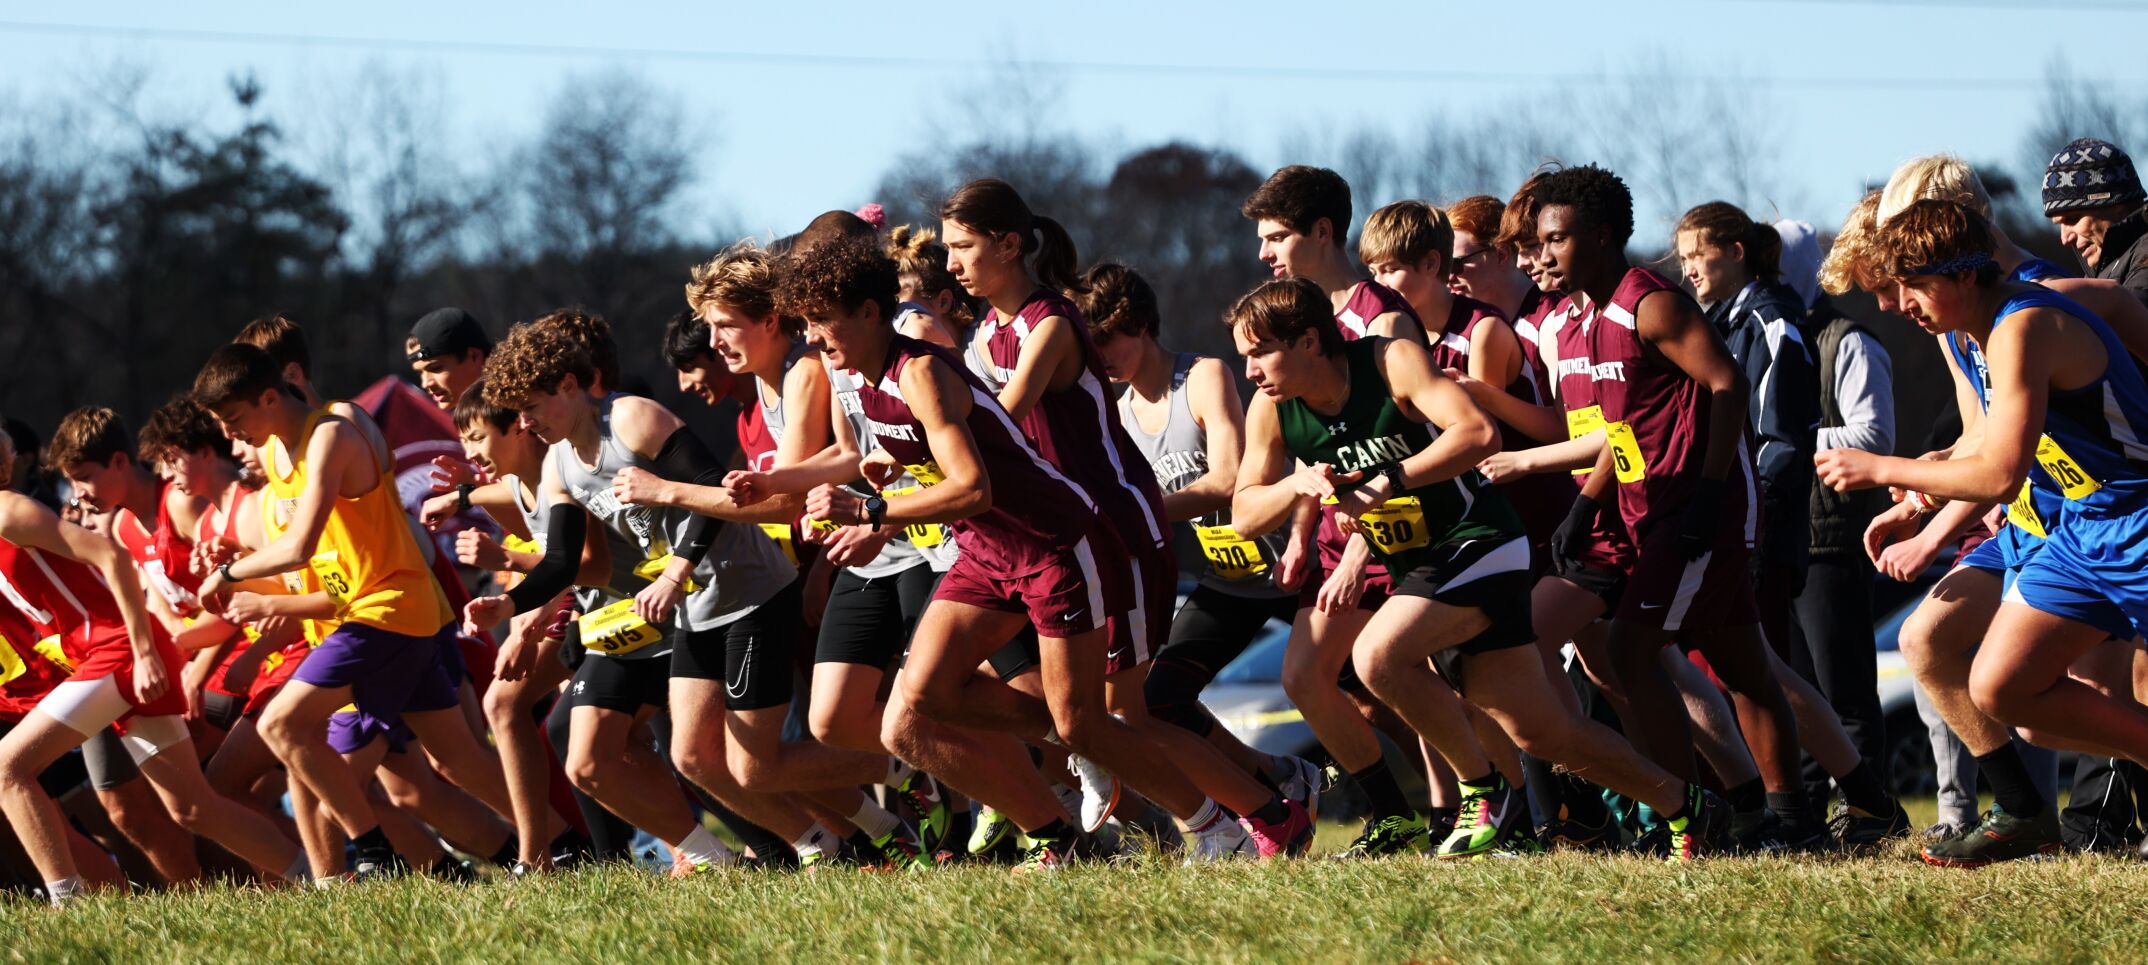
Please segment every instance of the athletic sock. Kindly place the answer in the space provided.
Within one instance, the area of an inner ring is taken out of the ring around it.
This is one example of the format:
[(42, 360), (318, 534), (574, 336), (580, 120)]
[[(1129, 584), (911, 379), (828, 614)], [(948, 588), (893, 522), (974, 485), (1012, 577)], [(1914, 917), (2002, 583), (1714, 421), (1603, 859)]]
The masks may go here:
[(1211, 798), (1206, 798), (1198, 809), (1184, 822), (1190, 831), (1197, 833), (1204, 831), (1216, 824), (1223, 814), (1223, 809)]
[(570, 826), (548, 844), (548, 854), (556, 860), (564, 855), (577, 860), (593, 852), (592, 843), (589, 837)]
[(1063, 819), (1056, 818), (1049, 823), (1034, 830), (1026, 832), (1027, 836), (1040, 840), (1065, 840), (1076, 834), (1073, 826)]
[(801, 860), (811, 856), (826, 854), (829, 845), (834, 843), (832, 835), (816, 822), (811, 826), (798, 838), (791, 842), (791, 846)]
[(1267, 803), (1256, 809), (1248, 816), (1255, 819), (1271, 825), (1279, 824), (1288, 819), (1288, 810), (1284, 799), (1280, 795), (1270, 799)]
[(1562, 787), (1558, 773), (1552, 763), (1536, 756), (1524, 754), (1521, 759), (1528, 799), (1534, 816), (1533, 826), (1545, 825), (1561, 818), (1565, 810), (1562, 799)]
[(45, 882), (44, 888), (49, 902), (56, 908), (77, 895), (81, 889), (81, 880), (79, 876), (70, 876), (63, 878)]
[(1783, 827), (1793, 829), (1803, 829), (1809, 827), (1806, 795), (1801, 787), (1790, 792), (1768, 792), (1765, 796), (1766, 806), (1775, 811)]
[(916, 769), (898, 758), (892, 756), (888, 757), (888, 771), (881, 785), (892, 788), (898, 787), (916, 773)]
[(849, 816), (852, 823), (858, 827), (869, 839), (876, 841), (885, 837), (900, 827), (901, 822), (894, 814), (861, 795), (861, 802), (858, 810)]
[(1372, 819), (1376, 820), (1391, 816), (1407, 816), (1413, 812), (1383, 757), (1367, 768), (1352, 773), (1352, 777), (1367, 796)]
[(1727, 790), (1724, 797), (1734, 813), (1749, 814), (1771, 804), (1770, 797), (1767, 793), (1762, 778), (1756, 777)]
[(2037, 791), (2016, 746), (2009, 740), (1989, 754), (1975, 756), (1979, 770), (1992, 789), (1996, 804), (2008, 814), (2025, 819), (2039, 818), (2048, 804)]
[(725, 863), (733, 854), (727, 846), (717, 839), (704, 827), (696, 826), (675, 848), (686, 856), (690, 862), (696, 865)]
[(1604, 801), (1601, 790), (1594, 785), (1568, 772), (1555, 773), (1556, 793), (1568, 821), (1584, 827), (1599, 828), (1612, 822), (1613, 817)]
[(1850, 772), (1836, 779), (1847, 805), (1875, 816), (1892, 814), (1893, 802), (1867, 762), (1861, 760)]

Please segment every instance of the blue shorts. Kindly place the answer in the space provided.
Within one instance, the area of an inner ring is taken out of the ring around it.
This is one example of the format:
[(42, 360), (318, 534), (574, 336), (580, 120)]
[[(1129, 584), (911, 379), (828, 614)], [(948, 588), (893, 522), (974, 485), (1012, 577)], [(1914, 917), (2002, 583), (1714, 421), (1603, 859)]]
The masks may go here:
[(2097, 518), (2070, 513), (2019, 572), (2003, 599), (2100, 629), (2119, 639), (2132, 639), (2148, 624), (2148, 511)]
[(392, 735), (401, 724), (403, 713), (439, 710), (459, 704), (459, 677), (451, 676), (443, 650), (455, 651), (453, 623), (428, 638), (399, 634), (357, 623), (344, 623), (331, 633), (301, 664), (292, 679), (323, 689), (349, 688), (355, 712), (339, 714), (330, 721), (331, 746), (340, 753), (353, 753), (376, 737)]
[(1966, 566), (2001, 575), (2010, 586), (2014, 575), (2038, 555), (2046, 541), (2029, 533), (2017, 526), (2009, 524), (2002, 527), (1990, 538), (1982, 542), (1957, 561), (1957, 565)]

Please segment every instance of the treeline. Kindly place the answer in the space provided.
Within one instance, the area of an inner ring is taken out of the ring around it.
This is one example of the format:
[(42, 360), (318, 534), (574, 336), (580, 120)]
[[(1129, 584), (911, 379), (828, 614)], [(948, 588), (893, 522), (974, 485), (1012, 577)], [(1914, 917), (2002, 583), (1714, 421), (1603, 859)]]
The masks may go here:
[[(195, 364), (251, 317), (281, 311), (303, 322), (314, 342), (316, 378), (330, 394), (353, 393), (384, 373), (403, 372), (402, 337), (416, 316), (441, 305), (465, 306), (496, 330), (559, 305), (583, 304), (609, 317), (624, 340), (628, 384), (669, 400), (676, 384), (655, 353), (663, 323), (680, 308), (686, 268), (743, 234), (697, 208), (695, 190), (742, 196), (753, 186), (697, 184), (702, 152), (726, 140), (688, 115), (676, 97), (621, 71), (569, 77), (524, 138), (472, 163), (446, 129), (444, 94), (420, 76), (372, 67), (336, 86), (327, 134), (301, 146), (263, 107), (260, 85), (241, 75), (228, 85), (235, 122), (148, 117), (142, 76), (112, 81), (75, 99), (12, 105), (0, 125), (0, 410), (44, 429), (78, 404), (110, 404), (135, 420), (188, 383)], [(1123, 260), (1149, 275), (1163, 301), (1169, 343), (1227, 355), (1230, 340), (1213, 322), (1224, 305), (1266, 274), (1238, 205), (1273, 165), (1249, 158), (1250, 144), (1100, 144), (1053, 125), (1052, 79), (1014, 74), (977, 86), (882, 173), (873, 198), (829, 197), (830, 209), (880, 201), (894, 222), (933, 223), (938, 200), (963, 179), (988, 174), (1012, 180), (1037, 209), (1067, 224), (1087, 261)], [(1300, 129), (1285, 135), (1274, 156), (1337, 168), (1353, 183), (1358, 215), (1403, 196), (1445, 201), (1480, 192), (1504, 197), (1539, 165), (1595, 160), (1622, 172), (1657, 221), (1636, 232), (1636, 257), (1655, 258), (1669, 245), (1663, 222), (1691, 204), (1724, 197), (1760, 216), (1810, 217), (1778, 206), (1784, 143), (1745, 94), (1734, 106), (1720, 87), (1607, 84), (1581, 101), (1493, 103), (1472, 114), (1425, 114), (1411, 126)], [(2068, 263), (2032, 206), (2042, 156), (2081, 133), (2121, 137), (2144, 113), (2054, 76), (2048, 115), (2025, 139), (2023, 162), (1985, 167), (2016, 239)], [(1905, 325), (1886, 330), (1905, 383), (1939, 362)], [(1910, 446), (1940, 404), (1905, 391), (1902, 438)], [(1886, 171), (1845, 173), (1876, 183)]]

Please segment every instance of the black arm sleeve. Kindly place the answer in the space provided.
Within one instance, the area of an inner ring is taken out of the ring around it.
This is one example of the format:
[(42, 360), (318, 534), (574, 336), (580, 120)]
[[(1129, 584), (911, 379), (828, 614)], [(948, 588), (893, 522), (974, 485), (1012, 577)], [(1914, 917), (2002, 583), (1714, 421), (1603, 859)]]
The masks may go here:
[(543, 605), (571, 586), (577, 571), (586, 534), (586, 514), (580, 506), (567, 503), (554, 503), (547, 510), (544, 556), (538, 565), (508, 593), (517, 614), (529, 611)]
[[(726, 472), (690, 429), (682, 426), (667, 439), (652, 462), (657, 474), (667, 480), (690, 482), (698, 485), (719, 486)], [(722, 524), (721, 520), (697, 514), (691, 520), (672, 549), (674, 554), (697, 566), (705, 556)]]

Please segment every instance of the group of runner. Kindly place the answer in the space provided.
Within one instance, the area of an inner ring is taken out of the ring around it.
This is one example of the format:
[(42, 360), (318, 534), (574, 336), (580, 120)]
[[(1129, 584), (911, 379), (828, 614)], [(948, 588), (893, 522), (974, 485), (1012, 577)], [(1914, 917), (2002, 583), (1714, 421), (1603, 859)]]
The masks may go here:
[[(1633, 201), (1617, 175), (1587, 164), (1539, 172), (1507, 201), (1394, 202), (1369, 214), (1353, 252), (1350, 187), (1325, 168), (1276, 170), (1241, 208), (1272, 276), (1221, 312), (1236, 360), (1171, 350), (1155, 291), (1132, 266), (1080, 264), (1068, 232), (998, 179), (963, 184), (925, 230), (835, 211), (766, 249), (744, 241), (694, 269), (661, 348), (689, 396), (741, 399), (738, 459), (718, 460), (674, 411), (619, 387), (619, 346), (603, 319), (568, 308), (491, 336), (459, 309), (421, 318), (406, 346), (418, 382), (454, 418), (466, 459), (440, 459), (434, 491), (404, 504), (386, 437), (364, 409), (315, 395), (302, 331), (280, 316), (251, 324), (133, 436), (109, 408), (70, 412), (43, 457), (71, 488), (71, 521), (24, 495), (0, 493), (0, 785), (13, 877), (59, 904), (89, 886), (181, 883), (206, 873), (316, 884), (419, 872), (470, 879), (472, 855), (524, 875), (629, 854), (636, 831), (661, 840), (679, 877), (727, 866), (920, 868), (994, 854), (1032, 871), (1113, 853), (1107, 829), (1141, 829), (1191, 862), (1303, 855), (1324, 801), (1363, 800), (1365, 823), (1338, 859), (1636, 849), (1661, 856), (1869, 849), (1911, 828), (1827, 701), (1785, 662), (1764, 538), (1772, 458), (1747, 374), (1701, 304), (1667, 276), (1628, 261)], [(1929, 843), (1926, 861), (1972, 866), (2056, 849), (2055, 804), (2036, 791), (2011, 739), (2148, 762), (2148, 715), (2122, 682), (2066, 671), (2105, 647), (2132, 648), (2148, 606), (2148, 390), (2129, 354), (2148, 356), (2148, 311), (2116, 285), (2067, 279), (2003, 239), (1966, 167), (1923, 163), (1852, 212), (1821, 273), (1832, 290), (1860, 287), (1941, 341), (1966, 429), (1956, 445), (1921, 460), (1827, 448), (1800, 471), (1839, 491), (1886, 487), (1898, 499), (1866, 536), (1873, 558), (1961, 533), (1997, 505), (2008, 519), (1939, 585), (1903, 635), (1921, 682), (1988, 775), (1999, 802), (1973, 832)], [(1291, 627), (1282, 680), (1330, 765), (1247, 747), (1201, 705), (1201, 691), (1273, 621)], [(1842, 797), (1833, 822), (1798, 773), (1809, 757)], [(1694, 258), (1743, 243), (1697, 228)], [(432, 529), (455, 517), (479, 521), (447, 541)]]

